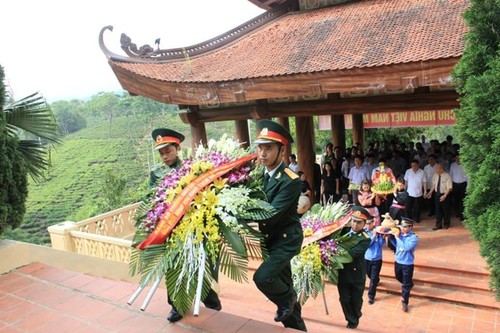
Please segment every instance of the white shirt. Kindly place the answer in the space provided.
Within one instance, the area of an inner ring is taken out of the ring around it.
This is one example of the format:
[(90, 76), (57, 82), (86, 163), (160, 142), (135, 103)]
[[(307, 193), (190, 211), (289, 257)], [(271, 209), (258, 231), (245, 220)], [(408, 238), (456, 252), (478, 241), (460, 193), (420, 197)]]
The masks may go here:
[(455, 162), (453, 162), (450, 166), (450, 168), (449, 173), (453, 183), (459, 183), (468, 182), (468, 178), (465, 174), (463, 167), (459, 164)]
[(281, 162), (277, 167), (272, 170), (269, 171), (268, 172), (266, 167), (266, 171), (265, 173), (269, 174), (270, 179), (271, 179), (276, 171), (281, 165), (284, 162)]
[(374, 171), (377, 167), (378, 169), (378, 163), (374, 162), (376, 163), (371, 164), (367, 161), (368, 162), (364, 162), (363, 165), (364, 166), (367, 168), (368, 172), (368, 173), (370, 176), (373, 175), (373, 169)]
[(354, 164), (355, 163), (351, 160), (349, 160), (345, 159), (342, 163), (341, 168), (341, 172), (344, 177), (348, 178), (349, 174), (351, 169)]
[(290, 163), (288, 166), (290, 169), (296, 173), (298, 173), (299, 169), (298, 171), (298, 163), (294, 162), (296, 163)]
[(411, 168), (406, 171), (404, 178), (406, 182), (408, 195), (412, 197), (421, 197), (423, 194), (423, 186), (427, 181), (425, 173), (422, 169), (418, 169), (416, 173)]
[(432, 187), (432, 182), (435, 171), (434, 169), (435, 163), (433, 167), (429, 164), (427, 164), (426, 166), (425, 164), (424, 171), (426, 176), (427, 190), (431, 189)]

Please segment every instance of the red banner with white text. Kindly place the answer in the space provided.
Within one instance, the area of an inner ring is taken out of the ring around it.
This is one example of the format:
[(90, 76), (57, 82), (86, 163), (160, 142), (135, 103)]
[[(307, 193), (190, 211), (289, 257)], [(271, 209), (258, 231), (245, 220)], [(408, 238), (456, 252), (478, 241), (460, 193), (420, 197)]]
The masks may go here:
[[(364, 114), (363, 117), (364, 128), (416, 127), (453, 125), (456, 123), (455, 116), (452, 110), (435, 110), (431, 111), (419, 111), (397, 112), (375, 113)], [(319, 116), (319, 130), (331, 130), (331, 116)], [(352, 129), (352, 114), (349, 114), (344, 115), (345, 127), (347, 129)]]

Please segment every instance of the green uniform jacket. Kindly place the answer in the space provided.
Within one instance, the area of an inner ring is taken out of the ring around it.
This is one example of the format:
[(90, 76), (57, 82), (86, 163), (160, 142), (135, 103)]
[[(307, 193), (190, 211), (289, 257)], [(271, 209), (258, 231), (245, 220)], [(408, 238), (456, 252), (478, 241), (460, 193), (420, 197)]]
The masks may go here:
[(260, 222), (258, 227), (266, 239), (266, 243), (268, 247), (272, 247), (279, 243), (286, 243), (287, 248), (289, 246), (297, 247), (297, 253), (299, 253), (303, 238), (303, 234), (297, 210), (298, 202), (301, 192), (301, 182), (297, 174), (296, 174), (283, 163), (282, 163), (275, 172), (264, 189), (269, 203), (279, 212), (271, 218)]
[[(349, 254), (353, 257), (353, 261), (350, 263), (344, 264), (344, 268), (339, 271), (339, 276), (338, 283), (360, 283), (364, 284), (366, 280), (366, 269), (364, 255), (370, 244), (370, 238), (368, 234), (362, 229), (361, 231), (350, 237), (355, 237), (359, 239), (359, 242), (352, 248), (348, 250)], [(342, 229), (340, 235), (343, 235), (349, 232), (351, 230), (350, 226)]]
[(179, 169), (181, 167), (182, 163), (181, 159), (177, 159), (177, 160), (173, 165), (169, 166), (164, 163), (163, 163), (156, 165), (150, 173), (150, 179), (149, 186), (150, 188), (154, 188), (158, 185), (159, 181), (163, 179), (169, 172), (175, 169)]

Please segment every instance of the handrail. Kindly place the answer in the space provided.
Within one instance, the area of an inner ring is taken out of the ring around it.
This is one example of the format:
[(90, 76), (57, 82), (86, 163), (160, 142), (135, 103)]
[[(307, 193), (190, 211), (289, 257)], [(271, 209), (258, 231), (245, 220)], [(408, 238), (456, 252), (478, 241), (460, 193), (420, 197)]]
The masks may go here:
[(135, 231), (135, 224), (134, 215), (141, 203), (139, 202), (77, 222), (67, 221), (48, 227), (48, 229), (51, 239), (51, 243), (53, 248), (65, 251), (78, 253), (115, 261), (128, 263), (130, 257), (131, 243), (131, 239)]

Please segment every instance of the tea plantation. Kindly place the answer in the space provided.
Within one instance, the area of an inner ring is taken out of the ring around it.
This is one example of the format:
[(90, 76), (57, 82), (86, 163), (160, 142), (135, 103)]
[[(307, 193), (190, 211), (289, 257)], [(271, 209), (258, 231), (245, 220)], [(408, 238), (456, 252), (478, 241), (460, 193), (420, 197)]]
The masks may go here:
[[(150, 135), (153, 126), (148, 124), (163, 124), (158, 126), (171, 127), (185, 134), (186, 140), (182, 147), (190, 147), (191, 143), (189, 126), (182, 123), (176, 113), (162, 113), (153, 120), (145, 122), (138, 118), (124, 116), (113, 119), (111, 126), (109, 121), (97, 122), (92, 126), (65, 137), (62, 144), (51, 151), (51, 160), (52, 166), (45, 180), (30, 183), (27, 204), (27, 212), (21, 227), (6, 232), (1, 238), (12, 239), (44, 245), (50, 245), (50, 238), (46, 227), (65, 221), (78, 221), (137, 201), (146, 193), (149, 174), (149, 166), (159, 162), (158, 153), (152, 149), (152, 142)], [(126, 180), (125, 190), (118, 194), (120, 201), (118, 207), (110, 207), (101, 212), (103, 199), (113, 191), (105, 181), (110, 177)], [(230, 122), (207, 124), (207, 136), (217, 139), (223, 132), (234, 133), (234, 125)]]

